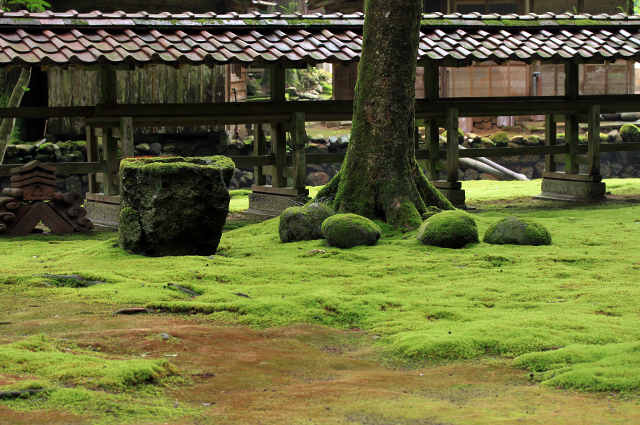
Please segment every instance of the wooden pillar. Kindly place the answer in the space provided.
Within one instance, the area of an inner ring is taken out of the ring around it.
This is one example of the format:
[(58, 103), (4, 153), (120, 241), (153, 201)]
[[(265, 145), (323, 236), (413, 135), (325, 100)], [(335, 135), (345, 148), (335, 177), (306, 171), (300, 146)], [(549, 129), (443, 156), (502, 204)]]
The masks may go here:
[(429, 119), (426, 123), (426, 133), (428, 152), (428, 179), (432, 181), (440, 179), (439, 162), (439, 130), (437, 122), (435, 119)]
[[(577, 160), (579, 140), (579, 126), (578, 117), (574, 114), (565, 116), (565, 143), (568, 147), (568, 151), (565, 155), (565, 174), (578, 174), (578, 167)], [(579, 65), (574, 62), (570, 62), (565, 65), (565, 98), (568, 100), (577, 100), (579, 96)]]
[(455, 108), (451, 108), (447, 110), (447, 125), (446, 129), (447, 133), (447, 155), (446, 162), (447, 182), (454, 182), (458, 181), (459, 167), (459, 154), (458, 131), (458, 110)]
[[(279, 188), (286, 187), (287, 180), (284, 174), (286, 166), (286, 133), (283, 124), (271, 124), (271, 145), (272, 153), (275, 157), (272, 178), (272, 186)], [(270, 67), (270, 93), (271, 101), (275, 103), (286, 102), (285, 89), (285, 72), (282, 64), (277, 64)]]
[[(545, 146), (553, 146), (557, 144), (557, 127), (556, 122), (553, 115), (545, 115)], [(556, 165), (553, 154), (547, 154), (545, 157), (545, 172), (557, 172)]]
[[(98, 142), (94, 128), (88, 125), (87, 125), (85, 129), (86, 133), (87, 151), (87, 162), (99, 162), (99, 153)], [(93, 173), (88, 175), (88, 184), (90, 193), (95, 193), (100, 192), (100, 187), (95, 173)]]
[(298, 189), (304, 189), (306, 186), (306, 145), (305, 114), (303, 113), (297, 112), (292, 115), (291, 134), (291, 139), (293, 158), (293, 188)]
[[(117, 141), (111, 128), (103, 128), (102, 134), (103, 148), (103, 153), (106, 164), (106, 170), (103, 182), (103, 194), (109, 196), (115, 196), (119, 194), (118, 179), (119, 163)], [(117, 78), (116, 71), (108, 68), (102, 68), (100, 81), (101, 87), (101, 102), (107, 104), (117, 104)]]
[[(264, 133), (261, 124), (256, 124), (254, 128), (254, 156), (261, 156), (266, 155), (266, 141)], [(254, 166), (254, 179), (255, 185), (261, 186), (266, 185), (266, 176), (262, 166)]]
[(600, 175), (600, 105), (590, 105), (588, 112), (588, 157), (589, 161), (588, 166), (588, 175)]
[[(426, 145), (428, 150), (427, 173), (427, 178), (432, 181), (440, 179), (440, 173), (438, 168), (439, 156), (439, 128), (437, 119), (432, 118), (425, 121), (425, 129)], [(424, 70), (425, 100), (434, 101), (439, 99), (440, 89), (440, 82), (439, 67), (434, 64), (426, 64)]]
[(122, 158), (130, 158), (134, 156), (134, 145), (133, 126), (133, 122), (132, 117), (122, 117), (120, 120), (120, 129), (121, 151)]

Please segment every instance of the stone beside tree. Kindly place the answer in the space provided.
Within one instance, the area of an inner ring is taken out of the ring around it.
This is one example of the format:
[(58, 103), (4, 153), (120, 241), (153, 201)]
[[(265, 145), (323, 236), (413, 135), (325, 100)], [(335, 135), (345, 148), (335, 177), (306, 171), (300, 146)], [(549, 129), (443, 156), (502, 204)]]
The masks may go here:
[(462, 248), (468, 244), (479, 242), (478, 231), (475, 221), (470, 215), (459, 210), (446, 211), (433, 215), (422, 224), (418, 230), (417, 238), (422, 244), (447, 248)]
[(538, 246), (541, 245), (551, 245), (552, 241), (550, 232), (542, 225), (531, 219), (515, 217), (507, 217), (491, 224), (485, 232), (483, 239), (484, 243), (495, 244), (505, 244), (528, 245)]
[(322, 231), (322, 223), (329, 217), (335, 214), (333, 210), (325, 204), (319, 203), (311, 203), (301, 207), (292, 207), (288, 208), (280, 215), (279, 228), (279, 234), (280, 238), (283, 243), (320, 239), (324, 238)]
[(370, 246), (375, 245), (380, 238), (382, 234), (381, 228), (369, 219), (355, 214), (348, 213), (344, 214), (337, 214), (330, 217), (325, 220), (322, 225), (322, 232), (326, 240), (328, 246), (342, 248), (351, 248), (357, 246)]
[(172, 157), (168, 158), (140, 158), (123, 160), (120, 167), (121, 181), (121, 207), (119, 229), (119, 246), (132, 253), (150, 256), (189, 255), (211, 255), (215, 253), (219, 243), (228, 212), (230, 198), (227, 187), (233, 175), (235, 164), (228, 158), (220, 156), (213, 157), (191, 158)]

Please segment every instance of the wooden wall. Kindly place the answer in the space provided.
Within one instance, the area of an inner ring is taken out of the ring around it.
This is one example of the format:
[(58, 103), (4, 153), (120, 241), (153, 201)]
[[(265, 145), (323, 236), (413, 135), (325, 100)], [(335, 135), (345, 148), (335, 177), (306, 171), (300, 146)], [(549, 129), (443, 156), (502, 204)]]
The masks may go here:
[[(118, 102), (138, 104), (149, 103), (208, 103), (225, 101), (225, 76), (227, 67), (223, 66), (208, 67), (204, 66), (185, 66), (179, 70), (166, 66), (156, 66), (149, 69), (138, 69), (131, 71), (117, 71), (117, 80), (119, 85), (117, 90)], [(99, 72), (78, 70), (63, 70), (59, 68), (51, 68), (48, 72), (49, 94), (49, 106), (85, 106), (98, 104), (100, 91)], [(53, 119), (49, 124), (49, 132), (60, 134), (83, 134), (84, 130), (80, 119)], [(158, 132), (175, 133), (189, 133), (199, 131), (217, 131), (218, 127), (207, 128), (167, 128)], [(145, 128), (144, 132), (153, 132), (158, 130)]]

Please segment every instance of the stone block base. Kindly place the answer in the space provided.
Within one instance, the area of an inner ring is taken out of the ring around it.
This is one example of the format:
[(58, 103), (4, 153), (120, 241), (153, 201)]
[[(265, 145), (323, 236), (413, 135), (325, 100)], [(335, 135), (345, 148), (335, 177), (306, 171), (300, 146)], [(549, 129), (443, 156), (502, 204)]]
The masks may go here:
[(84, 207), (87, 211), (87, 217), (93, 222), (96, 229), (117, 230), (118, 226), (120, 209), (119, 197), (109, 197), (109, 199), (104, 199), (98, 194), (86, 193), (87, 199), (85, 200)]
[(310, 198), (305, 195), (285, 195), (261, 193), (253, 193), (249, 194), (249, 208), (246, 213), (251, 214), (266, 215), (274, 217), (279, 215), (287, 208), (295, 206), (300, 206), (308, 202)]
[(606, 191), (606, 185), (604, 182), (582, 181), (543, 178), (541, 187), (542, 193), (534, 198), (537, 199), (571, 201), (588, 201), (592, 200), (603, 199)]

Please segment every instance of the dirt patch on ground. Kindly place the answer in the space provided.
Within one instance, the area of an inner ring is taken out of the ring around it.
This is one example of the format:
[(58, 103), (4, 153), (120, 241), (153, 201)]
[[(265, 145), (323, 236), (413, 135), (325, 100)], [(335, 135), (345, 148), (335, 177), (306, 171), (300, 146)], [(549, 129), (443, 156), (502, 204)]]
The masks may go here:
[[(0, 321), (11, 323), (0, 326), (0, 344), (16, 341), (30, 335), (45, 333), (51, 336), (70, 339), (85, 347), (132, 358), (168, 359), (183, 371), (188, 383), (169, 390), (166, 396), (167, 403), (190, 406), (197, 409), (198, 414), (179, 422), (158, 419), (156, 423), (215, 424), (296, 424), (300, 423), (413, 424), (557, 423), (568, 424), (640, 423), (639, 399), (605, 394), (579, 393), (538, 387), (525, 372), (509, 367), (509, 360), (495, 359), (469, 363), (401, 365), (386, 358), (375, 346), (375, 337), (362, 331), (339, 331), (318, 326), (303, 325), (257, 330), (208, 322), (200, 317), (145, 314), (128, 316), (112, 314), (117, 308), (50, 303), (45, 300), (23, 299), (5, 295), (0, 302), (4, 314)], [(4, 424), (73, 424), (92, 423), (91, 417), (75, 416), (62, 411), (42, 411), (20, 412), (10, 410), (0, 402), (0, 421)], [(0, 374), (0, 385), (8, 385), (21, 377)]]

